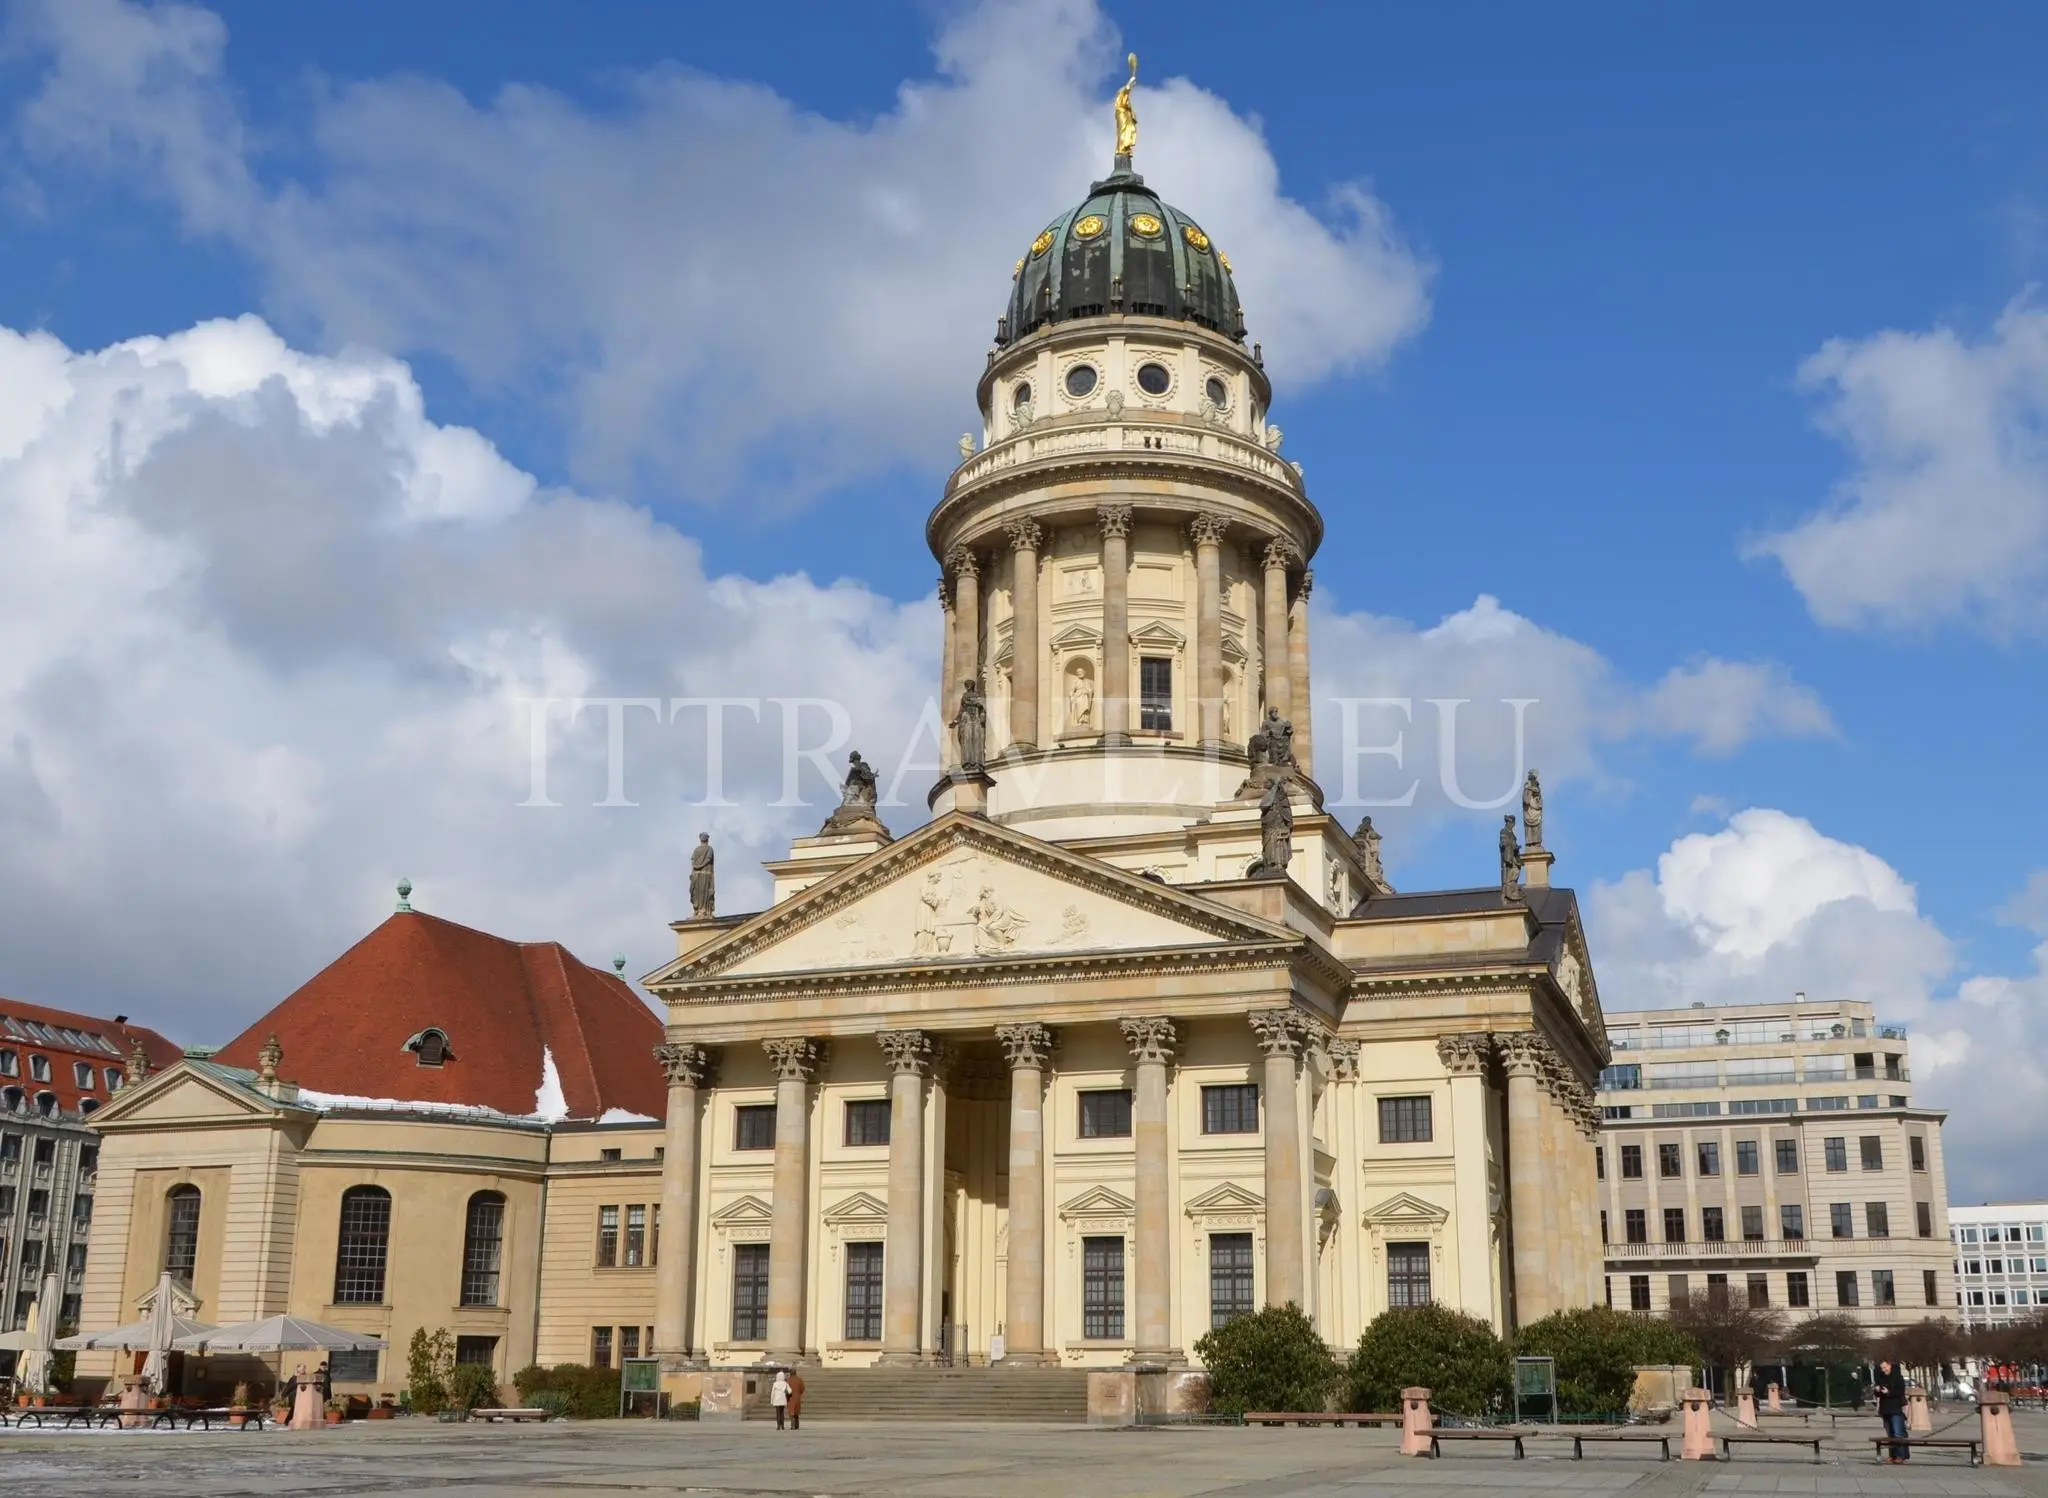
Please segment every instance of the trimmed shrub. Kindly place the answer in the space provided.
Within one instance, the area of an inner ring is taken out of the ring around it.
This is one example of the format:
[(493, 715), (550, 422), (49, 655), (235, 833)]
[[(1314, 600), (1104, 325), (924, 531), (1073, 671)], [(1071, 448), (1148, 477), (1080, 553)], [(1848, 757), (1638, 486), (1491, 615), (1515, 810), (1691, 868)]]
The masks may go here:
[(594, 1368), (579, 1364), (561, 1364), (545, 1369), (533, 1364), (516, 1372), (513, 1380), (523, 1406), (548, 1409), (565, 1417), (587, 1419), (615, 1418), (619, 1411), (621, 1374), (617, 1369)]
[(492, 1367), (484, 1364), (462, 1363), (454, 1365), (448, 1380), (447, 1394), (450, 1406), (464, 1410), (499, 1407), (499, 1392)]
[(1304, 1313), (1292, 1303), (1239, 1316), (1196, 1341), (1195, 1350), (1210, 1374), (1213, 1409), (1223, 1414), (1241, 1414), (1248, 1410), (1322, 1412), (1341, 1382), (1341, 1370), (1335, 1357)]
[(435, 1415), (449, 1406), (449, 1381), (454, 1368), (454, 1342), (452, 1334), (445, 1328), (429, 1332), (424, 1326), (415, 1329), (408, 1348), (408, 1376), (409, 1408), (422, 1415)]
[(1350, 1408), (1356, 1411), (1397, 1411), (1402, 1388), (1416, 1385), (1431, 1388), (1433, 1409), (1469, 1418), (1497, 1415), (1511, 1394), (1509, 1351), (1489, 1324), (1434, 1303), (1417, 1307), (1390, 1309), (1371, 1322), (1347, 1366)]
[(1513, 1353), (1522, 1356), (1547, 1356), (1554, 1359), (1559, 1412), (1569, 1414), (1618, 1414), (1628, 1409), (1634, 1386), (1634, 1368), (1639, 1365), (1697, 1364), (1698, 1352), (1690, 1340), (1666, 1321), (1596, 1306), (1556, 1312), (1522, 1328), (1513, 1341)]

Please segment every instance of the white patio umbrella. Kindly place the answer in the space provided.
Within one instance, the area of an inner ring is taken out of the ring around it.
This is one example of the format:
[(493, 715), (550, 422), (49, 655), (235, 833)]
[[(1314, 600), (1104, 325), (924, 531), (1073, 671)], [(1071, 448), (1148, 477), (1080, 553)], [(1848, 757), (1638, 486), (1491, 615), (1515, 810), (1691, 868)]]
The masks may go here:
[(165, 1357), (178, 1339), (212, 1330), (211, 1325), (177, 1313), (178, 1294), (170, 1274), (164, 1273), (150, 1296), (149, 1315), (141, 1320), (104, 1331), (60, 1339), (54, 1345), (67, 1350), (147, 1349), (148, 1355), (142, 1371), (142, 1380), (152, 1392), (161, 1393), (166, 1369)]
[(379, 1337), (288, 1315), (278, 1315), (255, 1321), (209, 1328), (178, 1338), (173, 1345), (180, 1351), (213, 1353), (228, 1352), (264, 1353), (290, 1350), (313, 1349), (332, 1351), (370, 1351), (386, 1349), (388, 1343)]
[(40, 1392), (48, 1391), (51, 1355), (57, 1327), (59, 1286), (57, 1275), (52, 1271), (44, 1276), (38, 1298), (30, 1308), (25, 1329), (27, 1345), (20, 1355), (16, 1373), (17, 1386)]

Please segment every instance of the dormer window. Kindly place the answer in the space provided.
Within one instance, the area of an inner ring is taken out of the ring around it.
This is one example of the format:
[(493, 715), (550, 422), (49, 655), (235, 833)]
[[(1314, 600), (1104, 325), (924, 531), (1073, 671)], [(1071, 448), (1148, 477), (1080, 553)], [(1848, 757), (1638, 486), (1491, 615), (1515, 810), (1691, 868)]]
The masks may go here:
[(415, 1054), (418, 1065), (425, 1067), (439, 1067), (455, 1059), (446, 1034), (438, 1028), (428, 1028), (409, 1038), (402, 1048)]
[(48, 1082), (51, 1075), (51, 1065), (48, 1057), (43, 1055), (30, 1055), (30, 1067), (32, 1080)]

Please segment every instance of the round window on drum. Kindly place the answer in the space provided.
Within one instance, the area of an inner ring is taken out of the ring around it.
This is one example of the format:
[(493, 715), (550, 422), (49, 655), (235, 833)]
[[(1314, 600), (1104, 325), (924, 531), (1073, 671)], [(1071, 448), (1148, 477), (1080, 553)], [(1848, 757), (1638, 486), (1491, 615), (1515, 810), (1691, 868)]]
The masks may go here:
[(1091, 394), (1098, 382), (1098, 372), (1094, 366), (1086, 363), (1073, 365), (1065, 374), (1065, 386), (1068, 396), (1077, 399), (1084, 398)]
[(1221, 378), (1212, 376), (1207, 379), (1205, 386), (1205, 393), (1211, 405), (1219, 410), (1227, 409), (1229, 403), (1227, 386)]
[(1014, 388), (1012, 396), (1012, 407), (1022, 407), (1029, 404), (1032, 398), (1032, 387), (1028, 381), (1020, 381)]
[(1140, 388), (1145, 394), (1156, 397), (1167, 393), (1172, 383), (1170, 372), (1164, 365), (1156, 362), (1148, 362), (1141, 365), (1137, 371), (1137, 381)]

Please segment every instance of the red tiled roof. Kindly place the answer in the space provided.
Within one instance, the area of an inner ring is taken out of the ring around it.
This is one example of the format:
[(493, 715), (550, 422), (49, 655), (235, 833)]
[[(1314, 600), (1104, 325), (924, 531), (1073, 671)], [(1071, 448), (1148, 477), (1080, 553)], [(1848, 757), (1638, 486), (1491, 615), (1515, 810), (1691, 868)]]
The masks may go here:
[[(20, 1087), (30, 1100), (40, 1091), (55, 1092), (60, 1108), (73, 1111), (87, 1098), (103, 1104), (113, 1093), (105, 1078), (109, 1068), (121, 1073), (137, 1039), (141, 1039), (152, 1070), (168, 1067), (182, 1056), (181, 1048), (154, 1030), (120, 1021), (23, 1002), (0, 996), (0, 1053), (16, 1052), (15, 1072), (6, 1072), (4, 1059), (0, 1059), (0, 1085)], [(92, 1086), (80, 1088), (73, 1065), (79, 1059), (91, 1064)], [(33, 1078), (32, 1057), (45, 1055), (51, 1063), (48, 1081)], [(95, 1045), (80, 1045), (60, 1035), (63, 1029), (103, 1041), (114, 1053)]]
[[(479, 1105), (514, 1114), (533, 1113), (543, 1074), (543, 1052), (552, 1052), (571, 1118), (596, 1118), (612, 1107), (659, 1118), (665, 1113), (666, 1087), (651, 1049), (663, 1040), (663, 1024), (623, 980), (582, 964), (557, 943), (517, 943), (416, 911), (395, 914), (235, 1038), (214, 1057), (219, 1063), (254, 1069), (267, 1036), (276, 1033), (283, 1053), (280, 1075), (314, 1091), (388, 1099)], [(405, 1043), (429, 1027), (444, 1032), (452, 1057), (441, 1067), (423, 1066)]]

